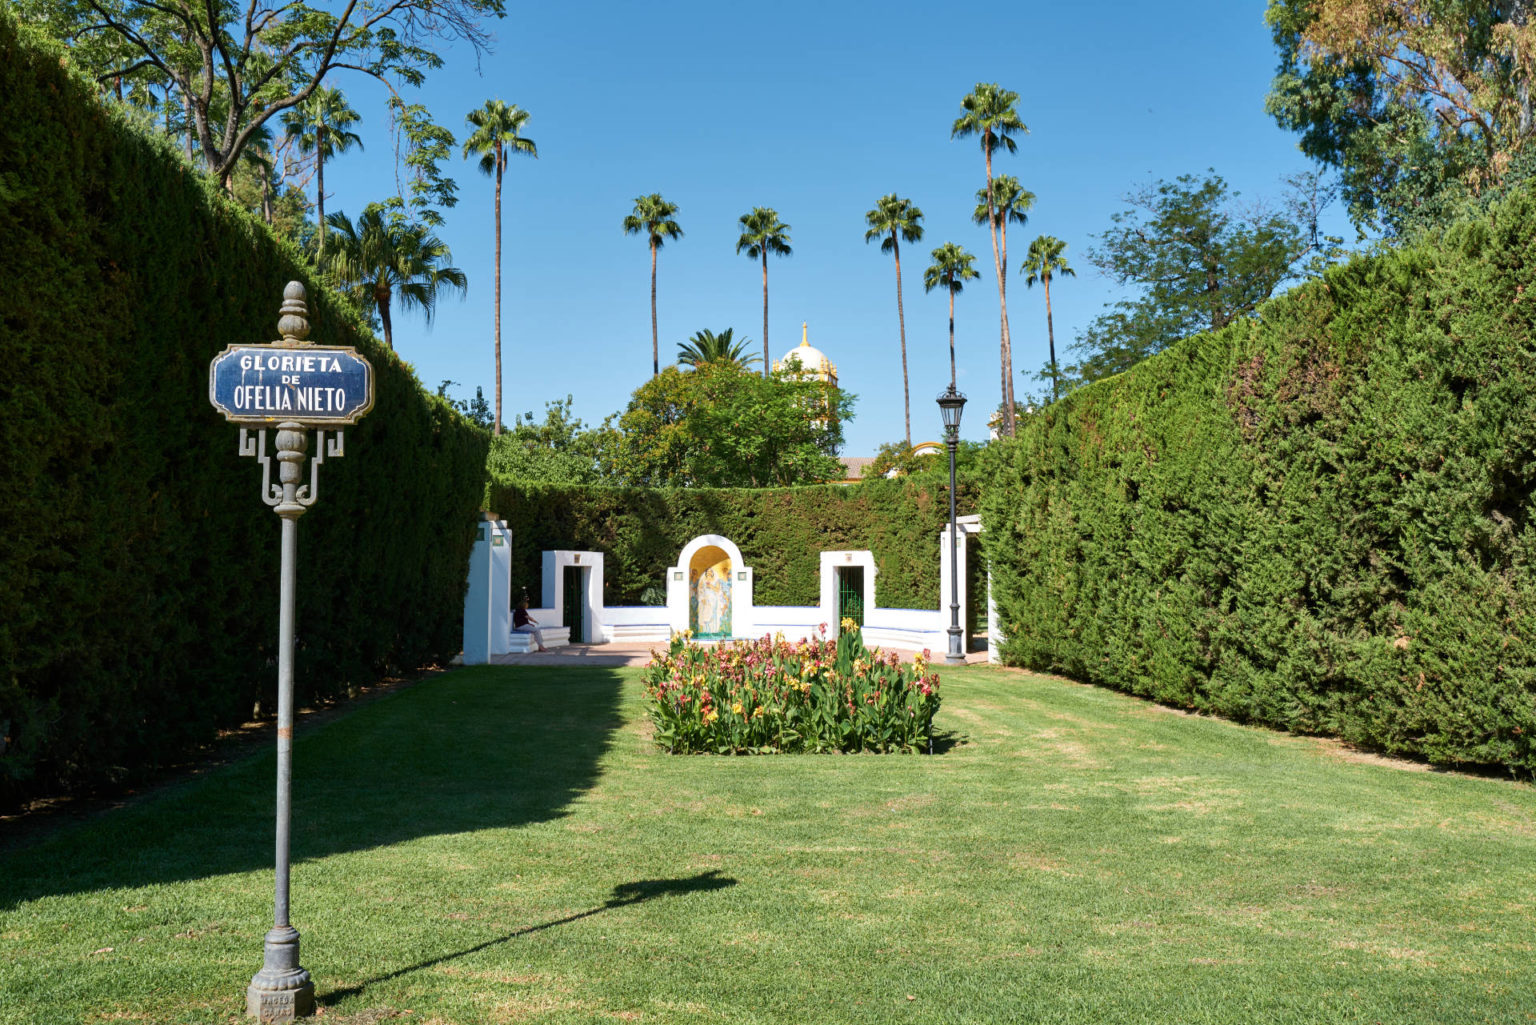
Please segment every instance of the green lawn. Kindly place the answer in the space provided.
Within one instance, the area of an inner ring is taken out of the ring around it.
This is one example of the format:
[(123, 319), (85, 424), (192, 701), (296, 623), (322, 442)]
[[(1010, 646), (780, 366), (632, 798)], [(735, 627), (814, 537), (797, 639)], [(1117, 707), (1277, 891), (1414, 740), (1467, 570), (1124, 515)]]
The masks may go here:
[[(1536, 793), (1530, 786), (1353, 761), (1331, 745), (1173, 713), (1113, 693), (982, 667), (947, 673), (939, 725), (951, 740), (936, 756), (673, 757), (648, 744), (635, 670), (476, 668), (441, 675), (300, 736), (296, 752), (294, 915), (326, 1022), (1106, 1022), (1509, 1023), (1536, 1019)], [(0, 1022), (238, 1022), (270, 919), (272, 759), (265, 754), (0, 856)]]

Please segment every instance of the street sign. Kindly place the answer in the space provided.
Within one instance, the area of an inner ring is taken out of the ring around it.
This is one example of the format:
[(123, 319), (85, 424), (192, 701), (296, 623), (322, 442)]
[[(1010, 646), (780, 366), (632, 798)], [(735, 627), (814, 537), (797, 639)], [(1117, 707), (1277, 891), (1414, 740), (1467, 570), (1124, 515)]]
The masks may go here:
[(356, 423), (373, 406), (373, 377), (371, 365), (351, 347), (311, 345), (231, 345), (209, 363), (209, 401), (231, 422), (260, 425), (295, 423), (311, 427), (329, 427)]

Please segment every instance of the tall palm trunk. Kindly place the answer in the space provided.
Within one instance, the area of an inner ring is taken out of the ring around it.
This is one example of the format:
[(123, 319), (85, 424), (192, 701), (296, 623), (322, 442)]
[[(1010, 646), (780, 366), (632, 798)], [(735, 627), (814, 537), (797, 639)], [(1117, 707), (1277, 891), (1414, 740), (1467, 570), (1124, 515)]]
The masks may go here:
[(495, 285), (494, 318), (495, 396), (493, 436), (500, 436), (502, 424), (502, 340), (501, 336), (502, 266), (502, 188), (504, 159), (502, 143), (498, 140), (495, 147), (496, 171), (495, 198)]
[(323, 176), (324, 154), (324, 126), (316, 126), (317, 211), (319, 233), (318, 250), (320, 254), (324, 253), (326, 234), (326, 222), (324, 212), (324, 180)]
[(949, 346), (951, 370), (951, 390), (955, 389), (956, 383), (956, 372), (954, 338), (954, 291), (950, 288), (949, 293)]
[(1001, 389), (1004, 408), (1002, 425), (1005, 436), (1012, 436), (1015, 430), (1011, 392), (1011, 356), (1003, 269), (999, 247), (998, 226), (993, 193), (992, 174), (992, 147), (989, 141), (984, 149), (986, 165), (989, 232), (998, 282), (1000, 301), (1000, 363)]
[(899, 255), (899, 244), (896, 231), (893, 227), (892, 234), (893, 253), (895, 258), (899, 331), (903, 376), (904, 412), (905, 424), (905, 440), (907, 447), (911, 448), (910, 405), (907, 352), (905, 345), (904, 318), (901, 275)]
[(392, 340), (392, 325), (389, 306), (391, 297), (391, 290), (386, 286), (376, 286), (374, 290), (376, 305), (378, 309), (387, 347), (390, 351), (394, 351)]
[(1518, 126), (1518, 134), (1521, 140), (1532, 134), (1533, 124), (1533, 111), (1529, 80), (1520, 70), (1522, 63), (1524, 40), (1523, 31), (1529, 23), (1531, 0), (1515, 0), (1511, 5), (1510, 20), (1517, 30), (1515, 48), (1515, 62), (1517, 76), (1517, 102), (1519, 107)]
[(653, 337), (653, 377), (659, 375), (659, 350), (657, 320), (656, 287), (657, 259), (657, 247), (654, 239), (651, 243), (651, 306)]
[[(1005, 210), (999, 220), (999, 241), (1000, 247), (999, 268), (1002, 345), (1002, 375), (1005, 381), (1004, 400), (1011, 420), (1015, 409), (1015, 397), (1012, 376), (1011, 341), (1011, 330), (1006, 303), (1006, 289), (1008, 266), (1006, 236), (1009, 212)], [(1009, 428), (1009, 435), (1014, 434), (1015, 426)]]
[(264, 222), (270, 227), (273, 222), (273, 211), (270, 178), (267, 168), (263, 163), (258, 170), (261, 188), (261, 203)]
[[(1054, 345), (1053, 320), (1050, 293), (1050, 283), (1051, 277), (1049, 273), (1043, 273), (1041, 277), (1047, 311), (1048, 335), (1049, 354), (1052, 379), (1052, 396), (1053, 402), (1058, 398), (1058, 386), (1059, 378)], [(1028, 266), (1028, 258), (1027, 256), (1026, 270)]]
[(765, 242), (762, 252), (763, 307), (763, 320), (764, 366), (763, 375), (766, 380), (770, 375), (770, 364), (768, 334), (768, 300), (767, 249)]

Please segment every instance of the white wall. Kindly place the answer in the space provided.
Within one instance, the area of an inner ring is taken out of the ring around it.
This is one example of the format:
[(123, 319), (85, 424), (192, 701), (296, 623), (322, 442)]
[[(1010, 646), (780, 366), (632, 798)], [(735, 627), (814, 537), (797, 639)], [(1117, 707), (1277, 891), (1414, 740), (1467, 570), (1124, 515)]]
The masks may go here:
[(604, 625), (609, 626), (668, 624), (668, 610), (666, 606), (604, 606), (601, 611)]
[(492, 656), (507, 653), (510, 627), (509, 595), (511, 562), (510, 534), (503, 520), (482, 520), (478, 525), (477, 538), (471, 552), (468, 584), (465, 596), (462, 640), (465, 664), (486, 664)]
[(542, 552), (542, 602), (552, 618), (543, 621), (550, 625), (569, 626), (563, 622), (565, 576), (564, 569), (569, 566), (581, 569), (584, 593), (583, 637), (571, 637), (572, 643), (602, 643), (607, 639), (602, 629), (604, 555), (600, 552), (560, 550)]
[(795, 641), (815, 637), (820, 626), (825, 623), (830, 637), (833, 624), (829, 623), (820, 608), (808, 606), (757, 606), (755, 612), (757, 625), (756, 636), (783, 634), (786, 640)]
[(916, 650), (928, 649), (941, 657), (947, 649), (947, 613), (933, 610), (889, 609), (866, 610), (863, 634), (866, 645), (873, 647), (886, 647)]

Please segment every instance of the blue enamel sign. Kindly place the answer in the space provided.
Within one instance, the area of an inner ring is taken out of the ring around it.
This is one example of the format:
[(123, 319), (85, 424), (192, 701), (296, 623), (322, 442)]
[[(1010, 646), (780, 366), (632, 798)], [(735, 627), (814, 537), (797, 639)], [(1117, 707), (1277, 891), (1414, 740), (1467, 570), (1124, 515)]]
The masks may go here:
[(209, 389), (211, 403), (232, 422), (253, 424), (273, 424), (291, 422), (317, 427), (356, 423), (373, 405), (373, 378), (371, 365), (351, 347), (311, 346), (292, 347), (254, 345), (229, 347), (210, 362)]

